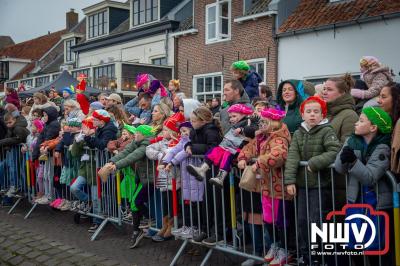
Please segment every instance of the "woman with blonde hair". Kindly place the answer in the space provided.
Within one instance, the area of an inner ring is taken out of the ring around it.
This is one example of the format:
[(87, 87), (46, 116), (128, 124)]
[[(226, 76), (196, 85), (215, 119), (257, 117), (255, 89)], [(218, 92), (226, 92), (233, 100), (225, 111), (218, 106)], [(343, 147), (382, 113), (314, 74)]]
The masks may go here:
[(172, 115), (172, 111), (170, 107), (167, 105), (163, 103), (158, 103), (160, 104), (155, 105), (152, 112), (152, 121), (150, 125), (153, 127), (157, 135), (162, 131), (164, 121), (170, 116)]

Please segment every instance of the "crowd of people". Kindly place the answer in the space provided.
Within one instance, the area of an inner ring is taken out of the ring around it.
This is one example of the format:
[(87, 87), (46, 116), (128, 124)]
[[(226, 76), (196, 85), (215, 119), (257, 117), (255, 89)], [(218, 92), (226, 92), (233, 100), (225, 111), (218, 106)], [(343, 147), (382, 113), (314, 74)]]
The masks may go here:
[[(201, 103), (185, 96), (180, 87), (179, 80), (171, 80), (167, 88), (151, 74), (141, 74), (136, 77), (137, 96), (124, 105), (120, 94), (101, 93), (93, 102), (85, 92), (85, 77), (82, 77), (76, 89), (72, 87), (63, 88), (61, 97), (54, 87), (47, 93), (36, 92), (31, 99), (22, 101), (14, 89), (6, 88), (0, 122), (0, 184), (5, 185), (5, 170), (10, 173), (11, 180), (2, 200), (4, 204), (10, 204), (18, 190), (16, 179), (16, 145), (22, 145), (20, 152), (28, 154), (31, 161), (35, 162), (36, 188), (37, 192), (35, 203), (49, 204), (62, 210), (80, 209), (97, 213), (101, 211), (97, 199), (98, 174), (105, 183), (120, 170), (123, 181), (129, 185), (130, 193), (123, 192), (129, 203), (133, 226), (130, 249), (137, 247), (144, 236), (158, 242), (167, 240), (176, 235), (212, 246), (220, 240), (229, 222), (223, 225), (220, 210), (226, 212), (229, 221), (229, 194), (225, 192), (225, 210), (220, 200), (213, 201), (212, 187), (216, 188), (217, 198), (221, 200), (221, 188), (229, 188), (229, 175), (233, 166), (244, 170), (239, 186), (248, 188), (244, 192), (245, 230), (252, 226), (251, 234), (257, 256), (264, 256), (269, 265), (282, 265), (295, 259), (296, 241), (292, 232), (298, 231), (298, 246), (303, 265), (309, 265), (309, 238), (307, 226), (311, 223), (319, 223), (321, 211), (324, 217), (332, 208), (331, 186), (335, 185), (335, 207), (339, 210), (346, 203), (368, 203), (378, 210), (384, 211), (393, 219), (392, 187), (384, 173), (389, 169), (396, 175), (400, 175), (400, 84), (394, 82), (389, 70), (374, 57), (366, 56), (360, 60), (361, 79), (356, 81), (348, 74), (327, 79), (323, 84), (315, 85), (303, 80), (287, 80), (280, 82), (274, 98), (272, 91), (250, 67), (245, 61), (234, 62), (230, 68), (235, 79), (224, 81), (223, 99), (215, 98), (210, 103)], [(170, 201), (173, 175), (184, 202), (184, 226), (174, 229), (170, 209), (165, 206), (156, 209), (160, 230), (144, 232), (141, 226), (149, 204), (161, 198)], [(100, 150), (108, 149), (111, 158), (85, 152), (84, 147)], [(153, 177), (146, 168), (146, 160), (154, 160), (157, 168)], [(70, 191), (76, 202), (62, 199), (61, 188)], [(391, 265), (393, 253), (380, 257), (386, 265)], [(95, 218), (89, 232), (95, 232), (102, 220)], [(210, 235), (206, 235), (207, 218), (214, 227)], [(190, 216), (190, 204), (202, 208)], [(264, 180), (252, 187), (245, 183), (259, 179)], [(96, 168), (95, 160), (105, 161), (100, 170)], [(331, 177), (331, 164), (335, 167), (335, 184)], [(191, 218), (202, 221), (197, 227), (190, 223)], [(263, 239), (267, 240), (267, 253), (263, 254)], [(256, 261), (248, 259), (242, 265), (255, 265)], [(368, 257), (372, 266), (378, 257)], [(205, 215), (205, 210), (212, 210), (214, 205), (218, 212), (210, 211)], [(297, 198), (296, 211), (293, 205), (293, 198)], [(296, 215), (298, 220), (296, 229), (294, 221)], [(150, 184), (157, 189), (145, 188)], [(307, 166), (299, 166), (303, 160)], [(267, 228), (263, 235), (262, 225)], [(320, 260), (316, 255), (311, 260)]]

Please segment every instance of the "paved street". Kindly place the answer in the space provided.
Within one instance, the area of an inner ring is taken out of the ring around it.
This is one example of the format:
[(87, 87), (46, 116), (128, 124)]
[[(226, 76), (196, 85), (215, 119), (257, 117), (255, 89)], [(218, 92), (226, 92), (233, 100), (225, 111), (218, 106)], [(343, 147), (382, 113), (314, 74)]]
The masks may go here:
[[(73, 213), (55, 211), (50, 208), (42, 206), (34, 211), (30, 218), (26, 220), (22, 219), (28, 210), (29, 204), (21, 203), (11, 216), (6, 213), (10, 208), (1, 207), (0, 212), (0, 265), (21, 265), (25, 266), (34, 265), (159, 265), (169, 265), (181, 242), (177, 241), (169, 241), (162, 243), (155, 243), (144, 238), (138, 248), (133, 250), (126, 248), (129, 244), (128, 236), (129, 228), (118, 229), (112, 225), (108, 225), (96, 241), (90, 242), (90, 235), (87, 231), (90, 222), (83, 220), (80, 225), (73, 224)], [(232, 261), (233, 257), (217, 252), (214, 252), (209, 265), (237, 265), (239, 261)], [(194, 257), (186, 254), (180, 258), (177, 265), (199, 265), (206, 252), (205, 248), (199, 256)]]

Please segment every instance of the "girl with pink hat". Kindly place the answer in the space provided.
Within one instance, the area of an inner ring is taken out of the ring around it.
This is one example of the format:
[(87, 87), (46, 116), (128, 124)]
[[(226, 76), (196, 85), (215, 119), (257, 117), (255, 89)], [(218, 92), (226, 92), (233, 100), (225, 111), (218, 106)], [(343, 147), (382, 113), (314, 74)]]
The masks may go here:
[(199, 167), (189, 164), (187, 167), (188, 172), (200, 181), (204, 180), (206, 176), (206, 172), (210, 169), (212, 165), (219, 167), (219, 173), (214, 177), (210, 179), (210, 183), (222, 188), (226, 177), (231, 169), (232, 161), (237, 153), (238, 153), (244, 144), (245, 139), (244, 132), (245, 128), (248, 127), (253, 126), (249, 117), (253, 114), (252, 108), (244, 104), (233, 104), (228, 110), (230, 121), (232, 127), (225, 135), (220, 145), (209, 150), (205, 156), (205, 162)]

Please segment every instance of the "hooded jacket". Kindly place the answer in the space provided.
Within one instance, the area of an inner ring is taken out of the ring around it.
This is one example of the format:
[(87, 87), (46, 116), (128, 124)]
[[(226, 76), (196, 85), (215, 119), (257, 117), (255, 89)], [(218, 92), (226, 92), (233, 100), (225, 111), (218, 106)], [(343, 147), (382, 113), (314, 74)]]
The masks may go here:
[(327, 103), (327, 117), (337, 136), (342, 145), (350, 135), (354, 132), (354, 128), (355, 124), (358, 120), (358, 116), (354, 109), (355, 105), (353, 97), (350, 94), (346, 93), (333, 101)]
[[(282, 110), (286, 109), (286, 115), (283, 121), (287, 126), (292, 135), (300, 126), (302, 121), (303, 121), (300, 113), (300, 106), (303, 101), (310, 96), (314, 95), (315, 91), (314, 86), (309, 82), (304, 81), (300, 80), (285, 80), (280, 83), (278, 87), (277, 94), (277, 103)], [(295, 88), (296, 92), (296, 98), (294, 102), (287, 107), (282, 95), (283, 91), (283, 87), (285, 83), (289, 83)]]
[(222, 136), (220, 132), (220, 129), (216, 126), (215, 122), (211, 122), (198, 129), (192, 130), (190, 134), (190, 141), (185, 146), (185, 150), (187, 146), (191, 146), (193, 156), (194, 155), (204, 155), (210, 149), (215, 147), (219, 145), (222, 140)]
[(32, 159), (35, 160), (39, 157), (40, 153), (40, 145), (45, 141), (57, 138), (59, 135), (60, 129), (60, 124), (57, 119), (58, 117), (58, 112), (56, 108), (52, 107), (48, 107), (43, 109), (43, 113), (44, 112), (48, 115), (48, 120), (45, 125), (44, 129), (40, 135), (39, 134), (38, 140), (32, 154)]
[(372, 70), (369, 70), (363, 74), (363, 79), (368, 87), (368, 89), (366, 90), (354, 89), (351, 90), (351, 95), (356, 98), (363, 99), (370, 99), (375, 97), (378, 96), (382, 88), (388, 83), (393, 80), (390, 71), (388, 67), (379, 67)]

